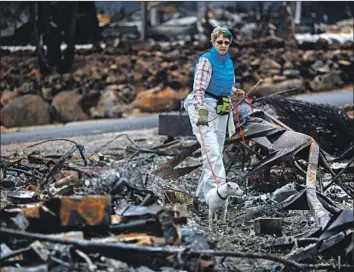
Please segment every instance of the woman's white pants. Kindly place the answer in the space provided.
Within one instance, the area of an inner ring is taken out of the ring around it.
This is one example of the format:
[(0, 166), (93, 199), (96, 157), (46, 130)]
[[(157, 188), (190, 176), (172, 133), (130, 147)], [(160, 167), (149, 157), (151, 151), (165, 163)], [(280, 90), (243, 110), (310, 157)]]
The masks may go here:
[[(223, 151), (226, 134), (227, 123), (229, 115), (220, 115), (216, 113), (216, 100), (212, 98), (205, 98), (205, 105), (208, 112), (208, 126), (196, 126), (199, 116), (198, 111), (192, 103), (185, 103), (185, 108), (188, 112), (193, 132), (201, 146), (202, 158), (203, 163), (202, 170), (196, 193), (196, 195), (200, 201), (205, 201), (205, 196), (211, 188), (215, 188), (219, 184), (223, 184), (226, 180), (225, 170), (223, 162)], [(214, 179), (213, 171), (217, 180)]]

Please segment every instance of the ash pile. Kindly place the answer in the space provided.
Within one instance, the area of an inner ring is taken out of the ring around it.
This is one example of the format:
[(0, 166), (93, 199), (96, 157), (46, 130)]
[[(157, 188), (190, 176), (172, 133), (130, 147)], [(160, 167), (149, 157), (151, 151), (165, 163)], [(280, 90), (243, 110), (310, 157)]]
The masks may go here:
[[(194, 196), (200, 174), (200, 147), (193, 136), (174, 137), (143, 132), (132, 137), (126, 134), (120, 134), (108, 139), (102, 136), (96, 141), (87, 142), (74, 139), (61, 139), (32, 144), (21, 149), (2, 151), (1, 164), (1, 271), (317, 271), (353, 271), (353, 138), (342, 137), (340, 143), (333, 141), (331, 146), (324, 145), (319, 149), (327, 161), (329, 168), (321, 161), (318, 165), (315, 192), (315, 197), (323, 207), (329, 219), (324, 223), (318, 221), (318, 213), (313, 210), (313, 196), (309, 198), (306, 177), (307, 161), (301, 158), (310, 152), (308, 146), (302, 146), (299, 153), (291, 149), (272, 152), (256, 149), (257, 145), (251, 141), (236, 141), (231, 137), (225, 145), (225, 162), (227, 173), (227, 181), (237, 182), (245, 193), (244, 197), (230, 199), (226, 223), (216, 222), (212, 230), (208, 229), (207, 206), (197, 201)], [(267, 102), (279, 115), (271, 120), (280, 124), (279, 117), (285, 122), (291, 108), (304, 107), (303, 102), (293, 103), (288, 113), (281, 107), (286, 101), (277, 104), (269, 98)], [(325, 121), (325, 113), (318, 119), (322, 128), (320, 136), (310, 135), (321, 147), (327, 138), (323, 133), (333, 133), (337, 128)], [(306, 115), (309, 125), (296, 128), (299, 134), (317, 123)], [(345, 114), (337, 113), (334, 118), (349, 120)], [(342, 122), (350, 135), (351, 123)], [(348, 142), (347, 148), (343, 148), (343, 140)]]

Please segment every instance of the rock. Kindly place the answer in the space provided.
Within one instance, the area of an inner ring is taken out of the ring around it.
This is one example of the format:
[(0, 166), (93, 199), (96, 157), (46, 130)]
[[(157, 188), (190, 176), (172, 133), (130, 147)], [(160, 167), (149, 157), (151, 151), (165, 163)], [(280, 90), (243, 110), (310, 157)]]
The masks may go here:
[(316, 60), (311, 66), (311, 68), (315, 70), (319, 68), (324, 66), (326, 64), (321, 60)]
[[(281, 54), (280, 59), (281, 60), (285, 63), (289, 62), (290, 63), (291, 63), (295, 60), (293, 59), (298, 59), (297, 55), (295, 58), (295, 54), (292, 54), (293, 53), (289, 51), (285, 51), (285, 52)], [(295, 53), (297, 51), (293, 52)]]
[(177, 82), (180, 86), (173, 88), (175, 89), (179, 89), (181, 88), (189, 85), (189, 82), (192, 86), (192, 79), (191, 75), (187, 75), (181, 71), (179, 70), (175, 71), (173, 71), (169, 72), (169, 75), (168, 75), (171, 79), (168, 81), (173, 81)]
[(249, 64), (253, 67), (251, 68), (257, 69), (259, 67), (260, 63), (260, 59), (258, 58), (255, 59)]
[(297, 42), (295, 38), (296, 37), (291, 37), (293, 38), (290, 38), (286, 40), (285, 41), (285, 46), (286, 48), (290, 48), (294, 49), (298, 47)]
[(263, 84), (273, 84), (274, 80), (273, 82), (273, 78), (269, 77), (265, 78), (264, 78), (263, 82), (265, 83)]
[(300, 76), (300, 71), (298, 70), (284, 70), (283, 73), (283, 75), (287, 77), (288, 78), (295, 78), (299, 76)]
[(134, 41), (132, 44), (132, 50), (136, 52), (143, 51), (151, 52), (152, 45), (146, 42)]
[(338, 63), (340, 67), (348, 67), (352, 66), (352, 63), (350, 61), (346, 60), (338, 60), (337, 63)]
[(85, 75), (85, 71), (82, 69), (78, 69), (74, 72), (74, 76), (77, 77), (81, 78), (82, 77)]
[(42, 91), (42, 95), (44, 99), (48, 101), (48, 100), (52, 100), (53, 99), (53, 95), (52, 88), (47, 88), (43, 87), (41, 91)]
[(304, 82), (303, 79), (288, 79), (290, 80), (283, 81), (279, 83), (273, 84), (266, 84), (266, 83), (259, 86), (252, 93), (253, 95), (258, 96), (265, 96), (276, 92), (288, 90), (294, 88), (301, 90), (304, 86)]
[(1, 99), (0, 99), (2, 107), (8, 104), (16, 98), (19, 94), (19, 90), (17, 88), (13, 90), (5, 90), (1, 95)]
[(119, 82), (118, 77), (118, 76), (114, 74), (109, 76), (108, 76), (105, 81), (105, 84), (109, 84), (108, 85), (117, 83)]
[(284, 76), (275, 75), (273, 78), (273, 82), (276, 83), (277, 83), (287, 80), (287, 77), (283, 75)]
[(285, 41), (281, 38), (274, 36), (270, 36), (266, 38), (263, 43), (263, 47), (270, 48), (283, 48), (285, 45)]
[(134, 102), (134, 106), (138, 108), (143, 111), (150, 112), (156, 112), (165, 111), (176, 110), (180, 108), (180, 102), (183, 96), (169, 87), (162, 90), (161, 91), (158, 87), (138, 94)]
[(8, 104), (1, 110), (1, 121), (3, 125), (7, 127), (41, 125), (48, 124), (50, 121), (49, 106), (40, 96), (31, 94), (18, 97), (13, 100)]
[(247, 80), (251, 78), (251, 75), (249, 71), (244, 71), (243, 73), (242, 71), (241, 77), (242, 75), (242, 79), (245, 81), (249, 81)]
[(34, 87), (34, 82), (32, 81), (27, 81), (23, 83), (19, 88), (19, 92), (22, 94), (28, 94), (36, 92), (35, 85)]
[(328, 49), (331, 50), (341, 49), (342, 45), (338, 40), (333, 39), (331, 43), (329, 44)]
[(294, 66), (290, 61), (286, 61), (283, 66), (284, 69), (287, 70), (291, 70), (295, 67)]
[(134, 77), (135, 82), (141, 82), (143, 77), (143, 74), (139, 72), (135, 71), (133, 71), (132, 73), (133, 79)]
[(353, 50), (354, 44), (354, 43), (350, 41), (347, 41), (341, 45), (341, 48), (347, 50)]
[(322, 38), (320, 38), (316, 41), (315, 45), (315, 49), (322, 50), (327, 50), (329, 46), (329, 44), (327, 40)]
[(55, 117), (58, 121), (63, 122), (80, 121), (89, 119), (88, 115), (84, 112), (80, 104), (82, 96), (78, 92), (74, 91), (63, 91), (56, 95), (53, 99), (51, 107), (52, 107), (53, 113)]
[(143, 84), (136, 84), (135, 87), (135, 91), (136, 95), (147, 90), (146, 86)]
[(29, 75), (31, 80), (34, 80), (39, 82), (40, 80), (40, 73), (38, 69), (32, 69), (32, 70)]
[(273, 69), (277, 70), (281, 69), (281, 65), (277, 62), (276, 61), (269, 58), (267, 58), (262, 61), (260, 69), (263, 71), (270, 70), (268, 69)]
[(325, 66), (317, 68), (318, 69), (315, 69), (318, 74), (322, 74), (323, 75), (329, 73), (330, 71), (329, 67), (326, 65)]
[(305, 52), (302, 56), (302, 61), (306, 63), (313, 63), (315, 60), (315, 55), (313, 50), (309, 50)]
[(270, 75), (271, 76), (278, 75), (282, 74), (281, 73), (280, 69), (271, 69), (269, 70), (268, 70), (266, 74)]
[(310, 87), (313, 91), (322, 91), (329, 90), (340, 87), (343, 87), (344, 83), (345, 82), (341, 79), (340, 72), (331, 72), (329, 73), (324, 75), (320, 75), (315, 77), (314, 80), (309, 83)]
[(252, 77), (255, 83), (256, 82), (257, 82), (263, 78), (256, 72), (254, 72), (252, 73)]
[[(118, 89), (109, 88), (107, 89), (101, 93), (101, 96), (97, 105), (98, 106), (92, 107), (90, 109), (90, 113), (93, 118), (121, 118), (123, 114), (123, 105), (118, 94)], [(125, 107), (124, 111), (125, 109), (126, 111), (126, 105)]]

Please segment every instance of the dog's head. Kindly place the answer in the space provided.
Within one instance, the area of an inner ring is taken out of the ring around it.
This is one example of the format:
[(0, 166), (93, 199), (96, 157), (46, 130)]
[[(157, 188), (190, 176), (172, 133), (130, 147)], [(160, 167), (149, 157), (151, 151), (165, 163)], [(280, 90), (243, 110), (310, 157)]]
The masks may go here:
[(231, 182), (227, 182), (226, 185), (226, 189), (229, 196), (236, 196), (241, 197), (243, 195), (243, 191), (242, 191), (237, 183)]

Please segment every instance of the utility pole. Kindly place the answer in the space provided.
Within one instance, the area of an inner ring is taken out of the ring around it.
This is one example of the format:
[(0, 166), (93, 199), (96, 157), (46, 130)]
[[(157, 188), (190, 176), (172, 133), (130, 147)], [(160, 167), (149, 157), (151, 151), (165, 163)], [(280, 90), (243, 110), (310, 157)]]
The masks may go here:
[(295, 26), (297, 26), (301, 24), (301, 9), (302, 5), (301, 1), (297, 1), (296, 3), (295, 10), (295, 15), (294, 22)]
[(198, 1), (197, 4), (197, 13), (198, 19), (201, 19), (205, 14), (206, 7), (206, 3), (202, 1)]
[(141, 41), (145, 41), (146, 40), (147, 32), (147, 2), (143, 1), (141, 3), (142, 18), (141, 16), (141, 35), (140, 39)]

